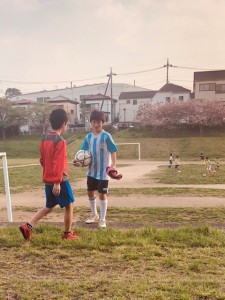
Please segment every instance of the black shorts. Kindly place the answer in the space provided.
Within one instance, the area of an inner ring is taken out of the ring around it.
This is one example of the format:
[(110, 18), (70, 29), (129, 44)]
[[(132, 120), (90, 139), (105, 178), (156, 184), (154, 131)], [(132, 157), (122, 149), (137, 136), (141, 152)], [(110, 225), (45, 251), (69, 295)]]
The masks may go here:
[(108, 186), (109, 180), (99, 180), (89, 176), (87, 178), (87, 190), (90, 191), (98, 191), (99, 193), (106, 194), (108, 193)]

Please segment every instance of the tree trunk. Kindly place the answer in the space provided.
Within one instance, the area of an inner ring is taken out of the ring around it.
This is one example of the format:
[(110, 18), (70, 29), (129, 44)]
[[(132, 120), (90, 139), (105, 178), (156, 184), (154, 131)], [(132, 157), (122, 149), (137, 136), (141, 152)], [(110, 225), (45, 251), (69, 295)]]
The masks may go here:
[(3, 128), (1, 129), (2, 133), (2, 140), (5, 141), (6, 139), (5, 132), (5, 128)]
[(203, 127), (204, 126), (200, 125), (200, 135), (202, 138), (203, 134)]

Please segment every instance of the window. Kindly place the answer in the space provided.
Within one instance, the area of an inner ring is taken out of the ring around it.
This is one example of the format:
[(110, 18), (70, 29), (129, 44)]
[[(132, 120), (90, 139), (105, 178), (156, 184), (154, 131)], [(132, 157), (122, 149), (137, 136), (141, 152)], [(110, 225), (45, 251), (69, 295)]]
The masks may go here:
[(217, 84), (216, 87), (216, 93), (225, 93), (225, 84)]
[(133, 100), (133, 105), (137, 105), (137, 100)]
[(38, 103), (44, 103), (51, 98), (49, 97), (38, 97), (37, 100)]
[(199, 91), (215, 91), (216, 87), (216, 84), (214, 83), (206, 83), (204, 84), (199, 84)]
[(90, 104), (86, 104), (85, 108), (86, 107), (87, 108), (99, 110), (99, 103), (92, 103)]
[(126, 103), (129, 104), (130, 104), (130, 100), (126, 100)]
[(166, 97), (166, 102), (169, 102), (167, 103), (171, 102), (171, 98), (170, 97)]
[(184, 100), (184, 97), (183, 96), (179, 96), (179, 100), (182, 101)]
[(43, 103), (44, 101), (43, 97), (38, 97), (37, 100), (38, 103)]

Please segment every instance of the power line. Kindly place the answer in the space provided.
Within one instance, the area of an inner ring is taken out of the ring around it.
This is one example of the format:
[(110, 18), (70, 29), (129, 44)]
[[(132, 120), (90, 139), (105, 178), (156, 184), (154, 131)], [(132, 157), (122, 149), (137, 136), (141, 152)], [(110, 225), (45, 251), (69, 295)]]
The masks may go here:
[(127, 75), (137, 74), (142, 73), (153, 71), (161, 69), (165, 67), (166, 66), (161, 66), (163, 67), (157, 67), (159, 68), (150, 69), (141, 71), (126, 73), (118, 73), (120, 74), (117, 73), (118, 76)]
[(171, 65), (171, 67), (185, 69), (197, 70), (208, 71), (219, 71), (215, 69), (206, 69), (202, 68), (192, 67), (178, 66)]

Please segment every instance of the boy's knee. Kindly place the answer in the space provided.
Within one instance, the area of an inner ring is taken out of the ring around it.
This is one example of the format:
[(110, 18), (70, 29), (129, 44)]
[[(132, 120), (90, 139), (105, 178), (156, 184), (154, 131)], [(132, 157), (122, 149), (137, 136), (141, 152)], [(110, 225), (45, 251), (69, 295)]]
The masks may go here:
[(52, 212), (53, 208), (52, 207), (50, 208), (46, 207), (46, 214), (48, 214)]
[(69, 205), (65, 206), (65, 209), (68, 210), (73, 210), (74, 206), (74, 203), (70, 203)]

